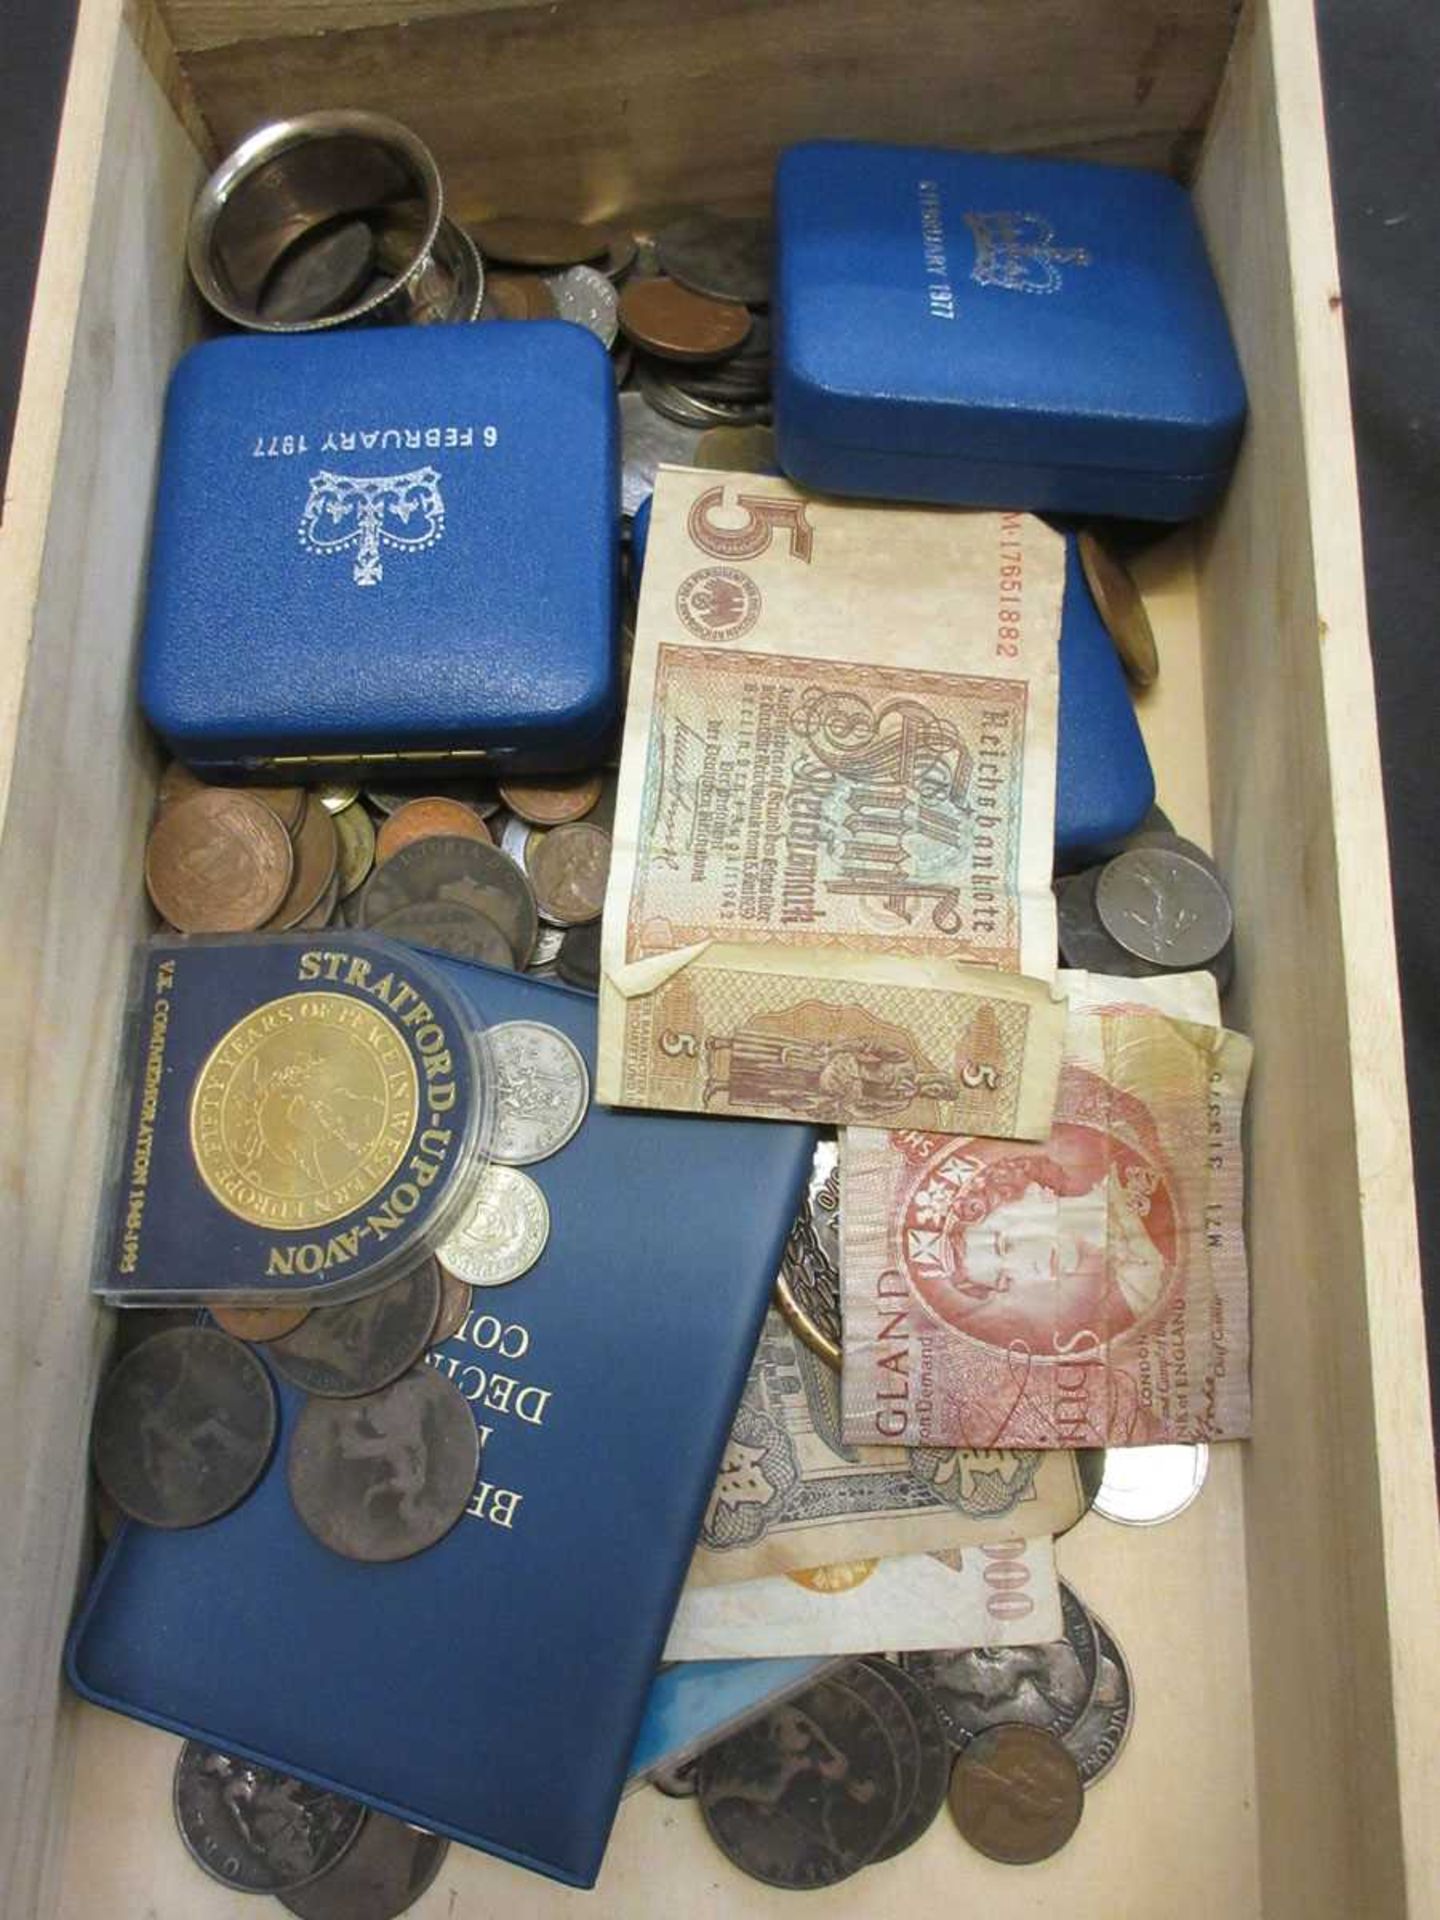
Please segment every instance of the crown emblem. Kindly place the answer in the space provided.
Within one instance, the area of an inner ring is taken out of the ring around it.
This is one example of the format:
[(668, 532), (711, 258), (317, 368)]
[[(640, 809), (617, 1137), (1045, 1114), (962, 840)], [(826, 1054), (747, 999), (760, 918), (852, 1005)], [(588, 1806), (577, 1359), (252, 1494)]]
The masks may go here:
[(319, 555), (355, 548), (352, 578), (357, 587), (373, 586), (383, 579), (382, 549), (387, 548), (417, 551), (434, 545), (443, 536), (445, 511), (438, 470), (429, 465), (406, 473), (384, 476), (348, 476), (323, 470), (313, 475), (298, 530), (301, 546)]
[(1053, 224), (1039, 214), (1009, 211), (964, 214), (975, 241), (976, 255), (970, 276), (975, 282), (1021, 292), (1046, 294), (1058, 291), (1063, 284), (1062, 265), (1087, 266), (1091, 257), (1085, 249), (1056, 247)]

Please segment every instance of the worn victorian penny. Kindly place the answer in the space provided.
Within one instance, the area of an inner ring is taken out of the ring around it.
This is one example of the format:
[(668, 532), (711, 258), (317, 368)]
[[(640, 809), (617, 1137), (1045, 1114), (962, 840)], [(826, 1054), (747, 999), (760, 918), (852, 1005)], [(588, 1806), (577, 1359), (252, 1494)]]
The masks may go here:
[(568, 927), (598, 919), (602, 913), (611, 857), (611, 837), (604, 829), (582, 821), (558, 827), (527, 846), (527, 865), (540, 912), (552, 923)]
[(428, 1258), (379, 1289), (344, 1305), (314, 1308), (300, 1328), (269, 1345), (267, 1350), (279, 1374), (307, 1394), (344, 1398), (373, 1393), (408, 1370), (424, 1351), (440, 1307), (441, 1285), (436, 1261)]
[(441, 796), (421, 796), (398, 807), (383, 821), (376, 836), (375, 863), (381, 866), (405, 846), (436, 835), (455, 835), (493, 845), (491, 834), (479, 814), (464, 802)]
[(356, 1839), (366, 1819), (365, 1809), (358, 1803), (244, 1759), (233, 1757), (188, 1740), (177, 1759), (173, 1782), (173, 1810), (184, 1845), (199, 1866), (218, 1881), (244, 1893), (273, 1894), (303, 1886), (336, 1865)]
[(766, 1713), (701, 1755), (698, 1768), (700, 1808), (711, 1837), (735, 1865), (756, 1879), (790, 1890), (830, 1886), (854, 1873), (876, 1855), (895, 1821), (900, 1778), (893, 1746), (880, 1720), (858, 1693), (828, 1678)]
[(512, 965), (524, 967), (533, 949), (538, 926), (534, 893), (513, 862), (495, 847), (464, 836), (447, 833), (427, 837), (402, 848), (373, 873), (359, 897), (361, 924), (377, 931), (394, 931), (387, 918), (402, 909), (425, 903), (455, 904), (472, 910), (498, 927), (509, 945)]
[(551, 827), (578, 821), (596, 806), (603, 792), (603, 777), (598, 773), (585, 773), (565, 778), (556, 778), (543, 781), (505, 782), (499, 787), (500, 798), (519, 819), (532, 825)]
[(514, 954), (507, 939), (495, 923), (473, 908), (454, 901), (420, 901), (399, 908), (373, 924), (370, 930), (385, 936), (438, 950), (456, 957), (514, 971)]
[(743, 305), (698, 294), (672, 280), (664, 278), (630, 280), (625, 286), (619, 304), (620, 327), (633, 342), (662, 358), (683, 361), (711, 360), (732, 352), (743, 343), (751, 327), (751, 316)]
[(1076, 1761), (1056, 1736), (1029, 1725), (1003, 1724), (978, 1736), (956, 1761), (949, 1792), (951, 1812), (964, 1838), (986, 1856), (1006, 1864), (1031, 1864), (1047, 1858), (1065, 1845), (1077, 1827), (1083, 1808), (1083, 1787)]
[(97, 1478), (124, 1513), (155, 1527), (179, 1529), (210, 1522), (239, 1503), (260, 1478), (273, 1445), (277, 1422), (274, 1390), (263, 1365), (247, 1348), (220, 1331), (192, 1326), (157, 1334), (132, 1350), (104, 1381), (93, 1418), (92, 1453)]
[(878, 1860), (894, 1857), (916, 1842), (933, 1822), (945, 1802), (954, 1755), (927, 1692), (900, 1665), (873, 1655), (862, 1662), (896, 1693), (907, 1708), (914, 1728), (916, 1748), (912, 1789), (891, 1830), (874, 1857)]
[(662, 227), (656, 238), (659, 261), (664, 273), (700, 294), (753, 306), (766, 306), (770, 293), (770, 269), (773, 240), (770, 223), (762, 218), (720, 215), (697, 210)]
[(281, 1893), (280, 1904), (303, 1920), (395, 1920), (423, 1896), (438, 1874), (450, 1846), (447, 1840), (374, 1811), (369, 1813), (358, 1839), (334, 1869), (299, 1890)]
[(1132, 1677), (1120, 1646), (1104, 1623), (1092, 1615), (1098, 1645), (1097, 1678), (1091, 1701), (1078, 1722), (1061, 1737), (1076, 1761), (1084, 1787), (1089, 1787), (1105, 1775), (1116, 1762), (1129, 1734), (1134, 1711), (1134, 1691)]
[(373, 1394), (343, 1400), (310, 1398), (296, 1421), (287, 1456), (287, 1481), (297, 1514), (315, 1539), (345, 1557), (374, 1564), (407, 1558), (434, 1544), (458, 1522), (473, 1494), (480, 1457), (479, 1433), (468, 1403), (451, 1382), (429, 1367), (415, 1368)]
[(288, 894), (295, 865), (289, 834), (273, 812), (253, 796), (232, 788), (200, 788), (165, 805), (151, 830), (145, 856), (145, 879), (152, 900), (163, 917), (178, 930), (189, 933), (252, 931), (269, 921)]

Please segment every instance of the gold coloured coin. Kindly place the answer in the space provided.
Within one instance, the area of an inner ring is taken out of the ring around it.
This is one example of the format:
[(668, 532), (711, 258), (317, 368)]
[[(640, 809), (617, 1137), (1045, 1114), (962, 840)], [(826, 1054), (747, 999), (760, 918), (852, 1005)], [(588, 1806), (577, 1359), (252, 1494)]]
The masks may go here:
[(1091, 532), (1087, 530), (1078, 534), (1078, 546), (1083, 572), (1099, 613), (1129, 678), (1141, 688), (1154, 684), (1160, 672), (1157, 644), (1145, 606), (1128, 570)]
[(376, 834), (368, 813), (361, 806), (349, 806), (332, 816), (338, 844), (337, 874), (341, 900), (348, 898), (363, 884), (375, 863)]
[(266, 1342), (280, 1338), (296, 1330), (308, 1317), (309, 1309), (305, 1307), (279, 1306), (250, 1308), (214, 1305), (209, 1308), (212, 1317), (225, 1333), (250, 1343)]
[(708, 470), (765, 474), (779, 473), (774, 432), (769, 426), (754, 425), (744, 427), (716, 426), (702, 433), (693, 453), (692, 465)]
[(340, 993), (310, 992), (285, 996), (253, 1009), (220, 1040), (198, 1074), (190, 1106), (190, 1144), (199, 1175), (218, 1202), (239, 1219), (258, 1227), (305, 1229), (328, 1224), (376, 1197), (410, 1152), (419, 1115), (418, 1070), (397, 1027), (375, 1007)]

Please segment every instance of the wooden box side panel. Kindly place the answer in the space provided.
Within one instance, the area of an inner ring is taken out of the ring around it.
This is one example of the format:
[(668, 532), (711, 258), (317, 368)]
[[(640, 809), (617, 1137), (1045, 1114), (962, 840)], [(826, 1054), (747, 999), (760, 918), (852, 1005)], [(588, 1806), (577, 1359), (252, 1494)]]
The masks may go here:
[(822, 136), (1044, 150), (1183, 169), (1195, 151), (1222, 70), (1232, 24), (1227, 0), (975, 0), (958, 9), (951, 0), (709, 0), (701, 7), (668, 0), (468, 0), (161, 0), (161, 8), (199, 112), (222, 148), (263, 120), (322, 107), (364, 107), (394, 114), (433, 145), (452, 211), (463, 221), (498, 209), (566, 212), (585, 217), (654, 204), (766, 202), (776, 153), (791, 141)]
[(1313, 18), (1307, 0), (1272, 0), (1243, 29), (1196, 189), (1250, 383), (1251, 424), (1238, 475), (1202, 558), (1201, 593), (1216, 848), (1233, 882), (1241, 930), (1236, 1019), (1258, 1039), (1249, 1128), (1256, 1416), (1247, 1483), (1248, 1553), (1264, 1912), (1281, 1917), (1440, 1913), (1436, 1724), (1440, 1724), (1440, 1659), (1433, 1619), (1440, 1578), (1413, 1196), (1379, 761), (1365, 615), (1352, 443)]
[[(0, 897), (5, 903), (5, 977), (0, 1002), (0, 1055), (6, 1123), (0, 1142), (0, 1320), (5, 1328), (4, 1442), (0, 1449), (5, 1604), (0, 1610), (0, 1711), (6, 1731), (6, 1763), (0, 1769), (0, 1911), (8, 1918), (52, 1909), (65, 1797), (67, 1707), (59, 1665), (86, 1540), (88, 1407), (106, 1329), (88, 1291), (97, 1206), (110, 1126), (111, 1078), (131, 945), (144, 926), (135, 879), (155, 777), (154, 749), (143, 737), (134, 699), (133, 664), (164, 381), (194, 319), (183, 276), (182, 233), (201, 167), (109, 0), (95, 0), (83, 10), (76, 48), (86, 67), (71, 87), (35, 313), (27, 381), (40, 381), (56, 413), (52, 490), (31, 607), (16, 606), (0, 634), (0, 652), (15, 698), (16, 731), (0, 850)], [(56, 246), (79, 255), (85, 271), (57, 306), (45, 269)], [(24, 402), (15, 458), (23, 479), (45, 448), (27, 434)]]

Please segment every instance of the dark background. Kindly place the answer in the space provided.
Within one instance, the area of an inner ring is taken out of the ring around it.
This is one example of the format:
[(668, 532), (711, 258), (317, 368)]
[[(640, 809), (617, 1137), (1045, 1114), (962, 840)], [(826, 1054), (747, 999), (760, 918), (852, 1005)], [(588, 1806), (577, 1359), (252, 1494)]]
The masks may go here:
[[(1440, 8), (1433, 0), (1317, 0), (1360, 472), (1371, 632), (1377, 678), (1406, 1034), (1421, 1243), (1429, 1295), (1440, 1295), (1440, 1138), (1440, 781), (1436, 777), (1440, 703), (1440, 198)], [(74, 0), (0, 0), (0, 461), (8, 450), (74, 11)], [(1440, 1407), (1440, 1297), (1430, 1313), (1432, 1397)]]

